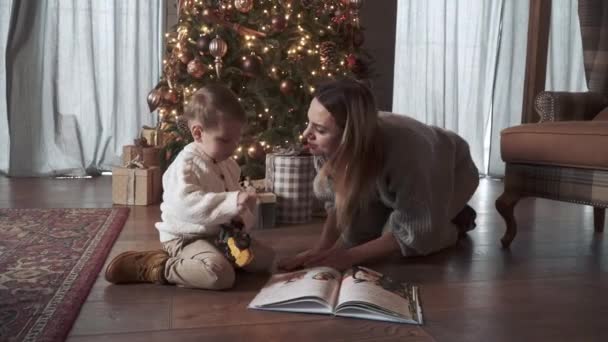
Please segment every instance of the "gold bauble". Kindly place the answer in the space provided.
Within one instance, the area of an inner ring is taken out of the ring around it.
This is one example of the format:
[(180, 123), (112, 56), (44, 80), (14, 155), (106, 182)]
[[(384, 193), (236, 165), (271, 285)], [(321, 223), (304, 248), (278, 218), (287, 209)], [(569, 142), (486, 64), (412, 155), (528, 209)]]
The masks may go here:
[(243, 13), (247, 13), (250, 12), (254, 5), (253, 0), (234, 0), (234, 7), (239, 11)]

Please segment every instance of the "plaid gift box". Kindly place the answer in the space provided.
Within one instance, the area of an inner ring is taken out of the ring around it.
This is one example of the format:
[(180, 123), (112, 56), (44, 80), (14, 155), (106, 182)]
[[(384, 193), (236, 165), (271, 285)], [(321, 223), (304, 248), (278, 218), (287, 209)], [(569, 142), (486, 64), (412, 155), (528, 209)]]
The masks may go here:
[(266, 192), (261, 193), (257, 193), (257, 201), (256, 210), (257, 224), (256, 229), (263, 229), (274, 228), (276, 220), (276, 205), (277, 199), (275, 193)]
[(266, 155), (266, 191), (274, 193), (277, 197), (277, 206), (276, 219), (277, 223), (302, 223), (310, 221), (312, 216), (313, 202), (314, 197), (313, 188), (313, 182), (315, 175), (315, 170), (312, 155), (294, 155), (288, 154), (276, 153)]

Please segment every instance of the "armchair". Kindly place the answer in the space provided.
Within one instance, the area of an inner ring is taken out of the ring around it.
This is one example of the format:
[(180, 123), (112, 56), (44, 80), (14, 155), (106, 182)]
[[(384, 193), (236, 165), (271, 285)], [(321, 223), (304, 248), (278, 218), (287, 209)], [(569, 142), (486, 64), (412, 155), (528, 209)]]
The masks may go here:
[(505, 129), (501, 133), (501, 156), (506, 165), (504, 184), (504, 192), (496, 201), (495, 206), (506, 222), (506, 231), (501, 241), (504, 248), (509, 247), (517, 232), (517, 225), (514, 215), (514, 207), (522, 197), (536, 197), (594, 206), (594, 227), (596, 232), (604, 231), (605, 209), (608, 205), (608, 99), (600, 93), (541, 92), (535, 99), (535, 108), (541, 118), (539, 123), (521, 125)]

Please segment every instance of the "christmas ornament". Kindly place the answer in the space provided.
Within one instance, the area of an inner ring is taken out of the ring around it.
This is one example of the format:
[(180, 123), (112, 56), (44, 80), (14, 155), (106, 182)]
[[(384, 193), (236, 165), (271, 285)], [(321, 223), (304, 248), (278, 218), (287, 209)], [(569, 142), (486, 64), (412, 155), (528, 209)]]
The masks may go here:
[(199, 54), (203, 55), (207, 53), (209, 53), (209, 46), (211, 41), (211, 37), (208, 35), (203, 35), (197, 40), (196, 44), (198, 51), (199, 49)]
[(190, 135), (190, 129), (188, 125), (188, 120), (182, 117), (183, 116), (178, 116), (175, 120), (176, 126), (179, 132), (186, 136)]
[(285, 29), (287, 25), (287, 21), (283, 15), (275, 15), (271, 20), (271, 24), (275, 32), (281, 32)]
[(346, 21), (347, 17), (347, 15), (340, 10), (339, 9), (334, 12), (334, 17), (330, 20), (333, 22), (337, 24), (341, 24)]
[(331, 66), (334, 63), (336, 55), (336, 43), (332, 41), (326, 41), (320, 44), (320, 55), (321, 65), (327, 67)]
[(160, 87), (159, 91), (164, 101), (170, 104), (176, 104), (178, 101), (178, 97), (176, 91), (168, 87)]
[(193, 55), (190, 51), (185, 51), (181, 50), (183, 51), (178, 52), (178, 57), (181, 62), (185, 65), (186, 65), (192, 60), (194, 56)]
[(147, 102), (151, 113), (152, 112), (158, 108), (162, 100), (162, 97), (158, 90), (158, 89), (155, 88), (150, 91), (147, 97)]
[(218, 34), (211, 42), (209, 46), (209, 51), (212, 56), (215, 57), (215, 65), (216, 73), (219, 79), (223, 64), (222, 59), (227, 52), (228, 46), (226, 42)]
[(178, 1), (178, 5), (177, 7), (178, 13), (182, 13), (180, 12), (184, 11), (186, 12), (194, 8), (195, 2), (194, 0), (180, 0)]
[(242, 69), (245, 75), (251, 77), (255, 77), (259, 76), (262, 72), (263, 68), (263, 62), (261, 58), (255, 54), (251, 54), (251, 55), (243, 57), (242, 64)]
[(295, 84), (292, 80), (288, 79), (284, 80), (280, 83), (280, 89), (281, 93), (287, 96), (292, 94), (295, 89)]
[(353, 25), (355, 25), (358, 29), (360, 20), (359, 19), (359, 11), (363, 5), (363, 0), (349, 0), (350, 12), (352, 20)]
[(193, 77), (196, 78), (200, 78), (204, 75), (207, 70), (206, 66), (200, 59), (196, 58), (194, 59), (188, 63), (187, 69), (187, 73)]
[(350, 71), (351, 70), (356, 66), (357, 62), (357, 57), (353, 54), (349, 54), (346, 59), (346, 64)]
[(259, 142), (255, 142), (254, 144), (250, 146), (247, 153), (250, 158), (257, 160), (261, 160), (265, 158), (265, 152), (263, 147)]
[(349, 0), (349, 4), (351, 8), (360, 9), (363, 5), (363, 0)]
[(243, 13), (247, 13), (250, 12), (254, 5), (253, 0), (234, 0), (234, 7), (239, 11)]

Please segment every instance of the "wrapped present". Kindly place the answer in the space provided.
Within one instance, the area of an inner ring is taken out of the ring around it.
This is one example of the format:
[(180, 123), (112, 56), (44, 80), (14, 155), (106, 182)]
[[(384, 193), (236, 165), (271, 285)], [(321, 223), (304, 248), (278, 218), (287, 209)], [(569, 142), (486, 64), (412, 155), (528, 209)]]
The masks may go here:
[(158, 203), (161, 199), (161, 171), (159, 167), (154, 166), (150, 167), (145, 167), (142, 163), (138, 166), (134, 168), (130, 167), (114, 167), (112, 171), (112, 199), (114, 204), (135, 205), (146, 205)]
[(162, 156), (160, 147), (144, 145), (136, 139), (136, 145), (127, 145), (123, 146), (123, 156), (122, 154), (123, 163), (126, 164), (135, 159), (139, 156), (145, 165), (150, 166), (160, 166)]
[(141, 130), (140, 137), (146, 139), (147, 144), (153, 146), (159, 146), (159, 145), (157, 137), (157, 128), (155, 127), (146, 126), (144, 125)]
[(274, 193), (266, 192), (257, 193), (257, 204), (256, 208), (257, 224), (257, 229), (263, 229), (274, 228), (276, 223), (276, 214), (277, 198)]
[(312, 217), (313, 202), (314, 198), (313, 187), (313, 182), (315, 175), (315, 170), (313, 162), (313, 156), (300, 153), (296, 151), (284, 151), (266, 155), (266, 174), (265, 183), (267, 192), (271, 192), (275, 194), (277, 199), (276, 210), (276, 223), (302, 223), (310, 221)]

